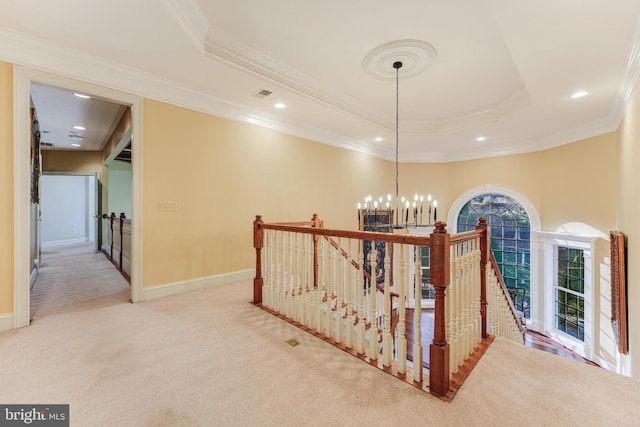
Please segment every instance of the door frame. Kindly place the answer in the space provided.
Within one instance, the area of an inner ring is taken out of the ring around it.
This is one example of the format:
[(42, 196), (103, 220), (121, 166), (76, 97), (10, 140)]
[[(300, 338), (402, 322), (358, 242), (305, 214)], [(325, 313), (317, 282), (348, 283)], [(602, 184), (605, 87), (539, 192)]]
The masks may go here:
[(143, 277), (142, 174), (143, 139), (142, 132), (143, 101), (141, 97), (105, 87), (20, 66), (14, 64), (14, 234), (14, 295), (13, 324), (14, 328), (26, 326), (30, 324), (30, 200), (30, 176), (31, 172), (30, 155), (30, 87), (32, 82), (55, 86), (92, 95), (130, 106), (132, 114), (132, 242), (131, 301), (135, 303), (142, 300)]
[[(99, 252), (99, 237), (100, 218), (99, 214), (101, 194), (99, 184), (101, 176), (101, 172), (63, 172), (53, 171), (47, 172), (43, 171), (40, 178), (41, 179), (45, 176), (62, 176), (85, 177), (93, 177), (94, 181), (93, 185), (89, 186), (89, 190), (93, 192), (94, 196), (93, 205), (90, 207), (91, 213), (86, 212), (87, 218), (88, 220), (93, 221), (94, 247), (95, 253)], [(38, 237), (38, 250), (40, 250), (42, 246), (41, 238), (42, 226), (41, 214), (42, 212), (42, 207), (40, 202), (39, 206)], [(39, 184), (40, 192), (42, 188)]]

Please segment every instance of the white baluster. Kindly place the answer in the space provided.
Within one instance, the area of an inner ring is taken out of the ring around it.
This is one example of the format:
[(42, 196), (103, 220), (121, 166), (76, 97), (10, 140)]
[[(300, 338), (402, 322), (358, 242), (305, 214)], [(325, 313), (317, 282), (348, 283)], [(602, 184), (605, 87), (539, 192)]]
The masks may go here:
[(450, 283), (446, 290), (445, 317), (445, 321), (447, 326), (446, 331), (447, 338), (450, 348), (449, 356), (450, 356), (449, 365), (451, 369), (455, 366), (455, 362), (457, 330), (455, 326), (456, 308), (455, 300), (458, 292), (457, 276), (458, 278), (457, 267), (458, 262), (456, 249), (454, 245), (451, 250), (450, 262), (451, 274)]
[(361, 239), (358, 242), (358, 263), (360, 267), (359, 274), (357, 275), (358, 279), (356, 283), (356, 288), (358, 296), (358, 301), (357, 314), (358, 318), (357, 331), (357, 349), (358, 353), (363, 354), (365, 351), (365, 332), (366, 330), (365, 325), (366, 321), (365, 304), (365, 294), (366, 280), (364, 276), (364, 255), (363, 251), (364, 243)]
[(309, 234), (308, 264), (307, 285), (307, 297), (305, 311), (305, 317), (307, 328), (314, 329), (315, 311), (315, 303), (316, 287), (314, 283), (314, 259), (313, 246), (314, 236)]
[(414, 263), (414, 297), (415, 301), (414, 308), (414, 332), (413, 355), (413, 380), (417, 382), (422, 382), (423, 378), (423, 348), (421, 342), (421, 321), (422, 317), (421, 302), (421, 262), (419, 246), (414, 246), (414, 254), (415, 258)]
[(324, 267), (325, 259), (325, 244), (326, 240), (323, 236), (319, 240), (319, 249), (319, 259), (318, 286), (316, 290), (316, 312), (315, 319), (316, 333), (319, 334), (322, 332), (322, 313), (323, 301), (325, 290), (325, 265)]
[[(407, 346), (405, 320), (406, 310), (406, 283), (405, 272), (406, 274), (405, 257), (406, 245), (402, 244), (400, 246), (399, 261), (399, 283), (397, 283), (399, 296), (398, 299), (399, 321), (398, 326), (397, 353), (398, 363), (397, 367), (398, 373), (402, 374), (406, 373)], [(415, 250), (420, 250), (417, 246)]]
[(262, 305), (271, 308), (270, 297), (272, 287), (273, 273), (273, 264), (272, 255), (273, 251), (272, 244), (273, 244), (271, 236), (273, 230), (266, 230), (264, 234), (265, 244), (264, 242), (265, 251), (263, 255), (264, 279), (262, 289)]
[(390, 249), (386, 243), (383, 243), (385, 248), (384, 266), (385, 270), (384, 277), (384, 291), (383, 314), (384, 323), (383, 328), (383, 365), (387, 367), (391, 366), (392, 352), (392, 338), (390, 330), (391, 324), (391, 318), (392, 314), (390, 310), (391, 300), (390, 291), (390, 259), (389, 255)]
[(377, 301), (376, 272), (376, 266), (377, 252), (375, 246), (375, 242), (371, 240), (370, 263), (370, 282), (369, 295), (370, 311), (369, 346), (369, 358), (372, 360), (377, 360), (379, 351), (378, 342), (378, 336)]
[(298, 236), (294, 233), (288, 233), (289, 237), (289, 257), (290, 261), (289, 268), (288, 286), (284, 295), (284, 301), (283, 305), (285, 309), (286, 317), (291, 319), (293, 315), (292, 304), (292, 300), (291, 296), (293, 292), (295, 285), (296, 267), (294, 253), (297, 248), (297, 243), (294, 244), (294, 237), (296, 241)]
[(341, 253), (342, 244), (341, 242), (341, 238), (338, 238), (338, 247), (335, 251), (337, 260), (337, 278), (335, 290), (336, 290), (336, 299), (335, 322), (335, 335), (334, 339), (336, 343), (342, 343), (342, 336), (343, 318), (342, 313), (344, 282), (344, 258)]
[(304, 324), (304, 308), (305, 300), (306, 278), (307, 264), (306, 260), (307, 254), (307, 234), (301, 233), (300, 236), (300, 243), (299, 264), (300, 270), (298, 286), (296, 294), (296, 315), (295, 319), (300, 325)]
[(328, 281), (327, 298), (327, 307), (325, 325), (325, 335), (328, 339), (333, 336), (333, 307), (335, 295), (336, 281), (336, 268), (335, 251), (332, 245), (329, 245), (329, 272), (330, 280)]
[(356, 271), (352, 264), (353, 259), (352, 254), (352, 243), (351, 239), (348, 239), (348, 258), (346, 264), (348, 269), (346, 273), (351, 272), (350, 277), (347, 281), (345, 295), (347, 303), (346, 310), (347, 320), (346, 318), (345, 337), (345, 344), (347, 348), (353, 348), (354, 321), (354, 292), (356, 280)]

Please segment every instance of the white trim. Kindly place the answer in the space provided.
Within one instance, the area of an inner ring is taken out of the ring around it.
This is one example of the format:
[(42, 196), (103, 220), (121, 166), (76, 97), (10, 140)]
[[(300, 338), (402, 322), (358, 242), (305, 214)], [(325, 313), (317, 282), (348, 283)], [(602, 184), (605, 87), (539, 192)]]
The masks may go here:
[(104, 160), (103, 164), (108, 166), (120, 153), (131, 141), (131, 136), (132, 132), (130, 128), (125, 131), (125, 132), (118, 143), (108, 157)]
[[(589, 236), (564, 233), (540, 231), (536, 233), (541, 248), (543, 252), (544, 260), (539, 267), (542, 278), (541, 287), (544, 294), (545, 305), (544, 322), (544, 334), (584, 357), (592, 361), (594, 354), (594, 336), (595, 332), (594, 323), (595, 319), (594, 306), (596, 296), (594, 290), (595, 280), (594, 267), (595, 243), (601, 236)], [(569, 247), (583, 250), (584, 262), (584, 341), (579, 340), (555, 328), (555, 305), (554, 300), (555, 296), (557, 263), (557, 246)]]
[(82, 243), (88, 243), (94, 241), (87, 237), (80, 238), (61, 240), (44, 242), (40, 243), (42, 248), (50, 248), (55, 247), (72, 245)]
[(35, 260), (36, 268), (33, 268), (31, 272), (29, 284), (30, 289), (32, 288), (38, 276), (39, 271), (38, 268), (39, 264), (39, 260)]
[(531, 245), (530, 256), (530, 318), (527, 322), (527, 328), (541, 332), (544, 330), (544, 303), (541, 299), (543, 294), (536, 284), (540, 283), (538, 274), (539, 270), (539, 256), (540, 252), (537, 237), (537, 232), (541, 230), (541, 218), (535, 206), (527, 197), (513, 189), (504, 186), (487, 184), (473, 188), (460, 195), (453, 203), (448, 213), (447, 220), (449, 225), (448, 229), (450, 233), (457, 232), (457, 222), (460, 211), (468, 201), (474, 197), (486, 194), (502, 194), (507, 196), (518, 202), (525, 210), (529, 216), (530, 224), (530, 241)]
[(173, 15), (176, 20), (182, 27), (185, 32), (193, 42), (197, 49), (204, 55), (204, 46), (205, 38), (211, 26), (210, 22), (195, 0), (164, 0), (164, 4)]
[[(112, 62), (78, 51), (49, 43), (28, 35), (0, 28), (0, 59), (22, 66), (36, 68), (49, 72), (158, 100), (220, 117), (261, 126), (312, 141), (349, 150), (363, 153), (390, 161), (394, 160), (394, 151), (380, 147), (366, 141), (352, 139), (328, 130), (305, 125), (273, 115), (267, 115), (251, 108), (233, 103), (211, 95), (204, 94), (175, 81), (169, 81), (150, 73)], [(613, 102), (611, 115), (577, 127), (538, 138), (514, 141), (508, 145), (442, 152), (400, 153), (399, 162), (450, 162), (538, 151), (616, 130), (619, 124), (631, 91), (640, 72), (640, 65), (638, 44), (640, 36), (636, 35), (628, 69), (622, 84), (621, 93)], [(194, 0), (165, 0), (166, 9), (174, 15), (176, 22), (184, 28), (187, 35), (204, 55), (222, 58), (233, 63), (249, 61), (248, 69), (264, 65), (255, 58), (234, 58), (238, 51), (219, 41), (223, 37), (212, 29), (203, 37), (204, 32), (209, 24)], [(340, 100), (339, 94), (327, 95), (319, 89), (309, 89), (318, 86), (308, 79), (302, 79), (294, 73), (292, 77), (285, 78), (285, 74), (276, 75), (277, 81), (284, 80), (288, 88), (312, 96), (318, 91), (325, 100), (319, 100), (335, 109), (344, 111), (387, 130), (392, 129), (391, 123), (364, 114), (365, 106), (351, 106), (352, 100)], [(521, 107), (523, 93), (517, 93), (514, 97), (495, 107), (501, 115), (510, 109)], [(464, 116), (459, 126), (463, 128), (471, 123), (468, 116)], [(220, 52), (216, 50), (222, 48), (230, 52)]]
[(14, 322), (13, 317), (13, 313), (8, 313), (4, 314), (0, 314), (0, 332), (1, 332), (13, 329)]
[(197, 290), (225, 284), (239, 282), (253, 279), (255, 275), (255, 269), (244, 270), (206, 277), (171, 283), (161, 285), (143, 289), (142, 301), (150, 300)]
[(132, 106), (132, 126), (135, 139), (132, 134), (132, 208), (132, 253), (133, 261), (131, 279), (131, 300), (135, 302), (139, 301), (142, 293), (143, 280), (142, 271), (143, 252), (142, 239), (143, 230), (142, 223), (143, 218), (142, 211), (142, 111), (143, 101), (141, 97), (122, 92), (106, 87), (100, 86), (14, 65), (14, 233), (14, 305), (13, 320), (15, 328), (30, 325), (30, 284), (29, 253), (30, 231), (29, 223), (30, 193), (30, 83), (36, 82), (87, 93), (127, 105)]

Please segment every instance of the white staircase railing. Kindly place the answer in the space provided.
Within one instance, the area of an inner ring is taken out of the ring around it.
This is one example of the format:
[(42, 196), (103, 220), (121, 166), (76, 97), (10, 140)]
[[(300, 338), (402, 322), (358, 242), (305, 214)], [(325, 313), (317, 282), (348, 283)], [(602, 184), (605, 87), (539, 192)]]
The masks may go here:
[(488, 317), (489, 333), (494, 336), (503, 338), (517, 343), (524, 344), (525, 338), (525, 327), (522, 323), (513, 304), (498, 268), (495, 258), (492, 253), (490, 261), (487, 265), (487, 278)]
[[(495, 335), (522, 342), (522, 331), (501, 278), (491, 262), (486, 221), (482, 219), (476, 230), (454, 235), (447, 234), (444, 223), (439, 222), (429, 237), (398, 234), (324, 229), (322, 222), (315, 215), (311, 222), (266, 224), (258, 216), (254, 224), (254, 246), (256, 250), (256, 276), (254, 280), (254, 303), (281, 316), (338, 347), (420, 388), (446, 400), (450, 399)], [(419, 306), (413, 311), (413, 340), (408, 339), (406, 311), (409, 289), (415, 291), (414, 300), (421, 301), (422, 270), (420, 263), (421, 247), (430, 247), (430, 284), (435, 290), (432, 330), (424, 331), (433, 338), (428, 349), (423, 348), (422, 311)], [(429, 365), (428, 378), (423, 365), (423, 355), (428, 355)], [(409, 277), (408, 263), (413, 263), (414, 277)]]

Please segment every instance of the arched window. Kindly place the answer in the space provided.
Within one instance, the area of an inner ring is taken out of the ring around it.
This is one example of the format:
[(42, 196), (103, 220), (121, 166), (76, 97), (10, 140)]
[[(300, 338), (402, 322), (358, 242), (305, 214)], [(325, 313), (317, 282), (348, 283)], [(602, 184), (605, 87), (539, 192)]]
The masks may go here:
[(479, 218), (483, 217), (487, 218), (491, 233), (491, 247), (506, 285), (510, 290), (515, 303), (524, 312), (526, 317), (530, 316), (529, 312), (531, 292), (530, 286), (531, 278), (531, 227), (529, 215), (519, 203), (507, 195), (496, 193), (487, 193), (473, 197), (463, 206), (458, 215), (457, 222), (458, 233), (474, 229)]

